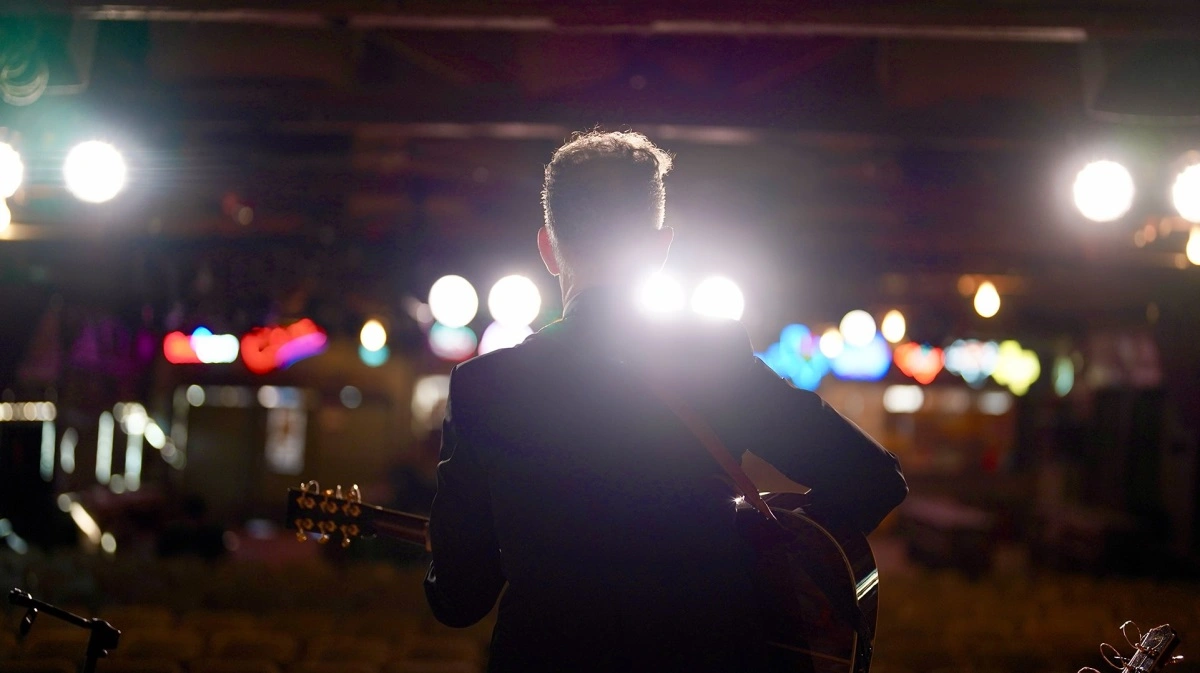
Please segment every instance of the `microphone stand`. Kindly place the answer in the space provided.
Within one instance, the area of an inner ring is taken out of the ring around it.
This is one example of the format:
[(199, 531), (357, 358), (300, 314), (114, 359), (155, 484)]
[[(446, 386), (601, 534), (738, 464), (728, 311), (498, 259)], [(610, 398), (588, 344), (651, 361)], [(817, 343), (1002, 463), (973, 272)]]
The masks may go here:
[(44, 613), (90, 631), (85, 660), (82, 673), (94, 673), (98, 659), (107, 655), (118, 646), (120, 631), (104, 620), (97, 618), (84, 618), (44, 602), (34, 599), (29, 593), (14, 587), (9, 594), (9, 602), (13, 605), (26, 608), (26, 613), (19, 626), (19, 638), (24, 639), (31, 629), (39, 613)]

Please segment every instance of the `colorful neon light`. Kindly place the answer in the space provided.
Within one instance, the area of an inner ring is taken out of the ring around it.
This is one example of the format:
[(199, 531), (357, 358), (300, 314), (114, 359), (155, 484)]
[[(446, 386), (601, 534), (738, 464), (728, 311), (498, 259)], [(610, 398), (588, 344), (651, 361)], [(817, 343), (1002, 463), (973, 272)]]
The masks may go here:
[(983, 342), (973, 339), (968, 340), (956, 340), (947, 348), (944, 354), (944, 368), (952, 373), (961, 376), (971, 387), (980, 387), (995, 370), (998, 361), (999, 345), (993, 341)]
[(242, 359), (248, 369), (253, 373), (264, 374), (273, 370), (287, 367), (299, 361), (316, 355), (324, 351), (328, 342), (327, 335), (310, 319), (305, 318), (285, 327), (281, 326), (255, 328), (242, 337), (241, 344)]
[(789, 380), (800, 389), (814, 390), (819, 386), (821, 379), (830, 371), (830, 362), (820, 350), (818, 337), (812, 334), (808, 327), (800, 324), (787, 325), (781, 332), (779, 341), (769, 346), (765, 352), (756, 354), (764, 363), (782, 377)]
[(1035, 352), (1024, 348), (1016, 340), (1006, 340), (999, 345), (996, 366), (992, 376), (995, 381), (1005, 386), (1014, 394), (1018, 396), (1024, 395), (1032, 384), (1039, 378), (1041, 371), (1040, 361)]
[(894, 352), (894, 360), (901, 372), (922, 384), (930, 384), (944, 367), (944, 355), (941, 348), (910, 342), (897, 347)]
[(854, 346), (847, 342), (841, 354), (831, 360), (830, 365), (834, 374), (842, 379), (864, 381), (876, 381), (882, 379), (890, 368), (892, 360), (892, 352), (886, 340), (877, 333), (872, 340), (863, 346)]
[(190, 336), (178, 331), (170, 333), (164, 337), (163, 352), (166, 359), (173, 364), (194, 364), (201, 363), (210, 364), (231, 363), (237, 359), (239, 349), (238, 338), (231, 334), (214, 334), (206, 327), (197, 327)]

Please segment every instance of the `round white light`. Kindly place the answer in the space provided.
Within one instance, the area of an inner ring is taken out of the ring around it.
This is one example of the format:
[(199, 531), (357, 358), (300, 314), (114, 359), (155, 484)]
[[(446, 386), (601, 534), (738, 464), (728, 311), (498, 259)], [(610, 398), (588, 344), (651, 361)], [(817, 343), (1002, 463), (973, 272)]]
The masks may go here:
[(740, 319), (744, 310), (744, 298), (742, 292), (734, 282), (724, 277), (714, 276), (705, 279), (694, 290), (691, 301), (691, 309), (699, 314), (714, 317), (736, 320)]
[(437, 280), (430, 289), (428, 302), (433, 318), (446, 327), (455, 328), (467, 325), (475, 316), (478, 310), (478, 297), (471, 283), (461, 276), (449, 275)]
[(981, 317), (988, 318), (995, 316), (998, 312), (1001, 304), (1001, 300), (997, 290), (993, 283), (989, 281), (984, 281), (979, 286), (974, 298), (974, 307), (976, 311)]
[(529, 326), (537, 317), (541, 308), (541, 299), (539, 290), (529, 278), (519, 275), (509, 275), (498, 280), (490, 291), (488, 298), (488, 309), (495, 321), (502, 324), (517, 326)]
[(636, 301), (638, 308), (645, 313), (658, 315), (674, 313), (683, 310), (685, 303), (685, 297), (683, 288), (676, 280), (661, 272), (657, 272), (648, 277), (638, 289)]
[(887, 341), (894, 344), (902, 341), (906, 333), (906, 321), (902, 313), (897, 310), (890, 310), (884, 317), (879, 328), (881, 333)]
[(493, 322), (485, 330), (479, 341), (478, 352), (480, 356), (501, 349), (516, 346), (525, 340), (534, 331), (527, 325), (516, 325)]
[(342, 388), (339, 394), (340, 400), (345, 407), (349, 409), (356, 409), (361, 405), (363, 398), (361, 391), (356, 386), (347, 385)]
[(836, 328), (831, 327), (824, 332), (819, 339), (818, 346), (822, 354), (827, 358), (832, 360), (840, 355), (844, 349), (844, 338), (840, 331)]
[(1200, 227), (1193, 227), (1190, 232), (1188, 240), (1185, 249), (1187, 259), (1194, 265), (1200, 266)]
[(373, 352), (378, 351), (386, 345), (387, 341), (387, 333), (385, 327), (377, 320), (371, 319), (365, 322), (360, 332), (360, 342), (364, 349)]
[(89, 141), (78, 144), (68, 152), (63, 169), (65, 182), (69, 191), (82, 201), (93, 203), (107, 202), (117, 195), (124, 186), (126, 178), (126, 165), (122, 156), (112, 145), (98, 141)]
[(24, 168), (20, 155), (13, 147), (5, 143), (0, 143), (0, 198), (7, 198), (12, 196), (20, 186), (23, 180)]
[(7, 229), (11, 223), (12, 217), (10, 209), (8, 207), (6, 202), (0, 199), (0, 232), (1, 232)]
[(1077, 175), (1073, 187), (1074, 202), (1079, 210), (1086, 218), (1098, 222), (1107, 222), (1117, 220), (1128, 212), (1133, 203), (1135, 188), (1132, 176), (1125, 167), (1115, 161), (1103, 160), (1087, 164)]
[(1172, 197), (1173, 203), (1180, 216), (1189, 221), (1200, 224), (1200, 164), (1193, 164), (1184, 169), (1176, 178), (1172, 188)]
[(871, 343), (876, 334), (876, 324), (873, 317), (864, 310), (852, 310), (846, 314), (840, 322), (839, 329), (846, 343), (856, 347), (864, 347)]

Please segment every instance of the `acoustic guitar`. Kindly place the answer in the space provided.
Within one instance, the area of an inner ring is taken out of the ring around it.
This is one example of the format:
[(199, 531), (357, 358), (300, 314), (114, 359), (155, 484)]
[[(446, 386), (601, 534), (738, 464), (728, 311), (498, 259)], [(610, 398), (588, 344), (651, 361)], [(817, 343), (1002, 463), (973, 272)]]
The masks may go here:
[[(1102, 643), (1100, 649), (1102, 656), (1111, 667), (1123, 673), (1155, 673), (1168, 665), (1179, 663), (1183, 660), (1183, 656), (1172, 656), (1180, 641), (1177, 632), (1168, 624), (1157, 626), (1142, 634), (1135, 623), (1128, 621), (1121, 625), (1120, 630), (1126, 641), (1134, 650), (1131, 656), (1125, 657), (1114, 647), (1107, 643)], [(1100, 673), (1096, 668), (1084, 667), (1078, 673)], [(1129, 635), (1130, 627), (1138, 632), (1137, 641)]]
[[(863, 534), (820, 521), (804, 511), (806, 498), (798, 493), (763, 494), (779, 525), (764, 527), (762, 515), (743, 502), (738, 502), (737, 522), (746, 538), (774, 536), (768, 545), (772, 553), (760, 555), (755, 574), (759, 581), (759, 601), (766, 613), (774, 655), (790, 670), (815, 673), (868, 673), (872, 642), (877, 619), (879, 575), (870, 546)], [(288, 491), (286, 526), (302, 541), (314, 538), (321, 543), (335, 542), (347, 548), (355, 538), (385, 536), (429, 548), (428, 518), (365, 503), (357, 486), (322, 490), (314, 480)]]

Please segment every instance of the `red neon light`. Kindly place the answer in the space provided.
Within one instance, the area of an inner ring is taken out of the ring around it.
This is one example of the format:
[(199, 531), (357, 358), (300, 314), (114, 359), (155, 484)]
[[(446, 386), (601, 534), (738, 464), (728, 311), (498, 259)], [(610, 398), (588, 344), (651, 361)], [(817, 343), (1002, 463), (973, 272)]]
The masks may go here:
[(278, 368), (282, 368), (302, 359), (318, 354), (324, 350), (327, 340), (326, 334), (310, 319), (305, 318), (286, 327), (279, 326), (255, 328), (241, 338), (241, 356), (248, 369), (253, 373), (264, 374)]
[(911, 342), (897, 347), (894, 352), (894, 361), (903, 373), (913, 378), (922, 384), (930, 384), (944, 367), (944, 354), (941, 348), (932, 347)]
[(190, 337), (182, 332), (176, 331), (166, 335), (163, 342), (163, 353), (168, 362), (175, 364), (193, 364), (201, 362), (191, 345)]

